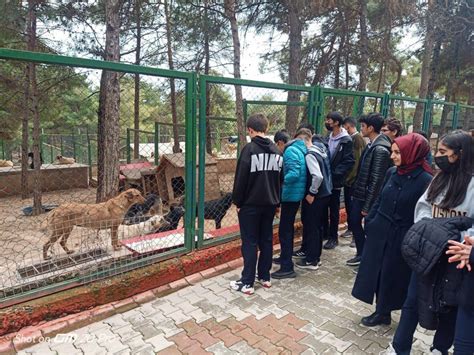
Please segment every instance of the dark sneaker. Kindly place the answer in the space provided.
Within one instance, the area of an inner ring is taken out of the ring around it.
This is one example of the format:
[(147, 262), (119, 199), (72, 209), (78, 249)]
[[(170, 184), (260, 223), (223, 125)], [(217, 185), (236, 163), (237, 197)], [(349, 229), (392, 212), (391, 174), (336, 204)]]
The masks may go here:
[(257, 282), (265, 288), (271, 288), (272, 285), (270, 280), (258, 279)]
[(391, 323), (391, 318), (390, 314), (385, 314), (373, 313), (372, 315), (362, 318), (361, 323), (366, 326), (368, 327), (372, 327), (380, 325), (390, 325)]
[(360, 265), (361, 260), (361, 256), (357, 256), (357, 254), (354, 258), (350, 259), (345, 263), (349, 266), (356, 266)]
[(320, 267), (319, 266), (317, 261), (312, 263), (310, 263), (305, 260), (300, 260), (295, 263), (295, 266), (302, 269), (312, 270), (316, 270)]
[(336, 240), (330, 239), (324, 244), (323, 248), (327, 250), (330, 250), (336, 248), (337, 244), (338, 246), (338, 241)]
[(281, 259), (280, 257), (276, 257), (272, 259), (272, 262), (275, 264), (280, 265), (281, 263)]
[(254, 293), (254, 287), (251, 285), (245, 284), (240, 280), (236, 280), (238, 281), (231, 281), (230, 284), (230, 288), (235, 291), (241, 292), (245, 294), (250, 295)]
[(353, 236), (350, 244), (351, 249), (352, 248), (356, 248), (356, 245), (354, 237)]
[(340, 236), (343, 238), (348, 238), (352, 237), (352, 231), (350, 231), (349, 229), (347, 230), (342, 234)]
[(293, 270), (291, 271), (282, 271), (281, 269), (271, 274), (271, 278), (278, 279), (283, 279), (294, 278), (297, 276), (295, 272)]
[(306, 256), (305, 252), (300, 249), (300, 250), (297, 251), (293, 253), (293, 258), (298, 259), (302, 259), (306, 258)]

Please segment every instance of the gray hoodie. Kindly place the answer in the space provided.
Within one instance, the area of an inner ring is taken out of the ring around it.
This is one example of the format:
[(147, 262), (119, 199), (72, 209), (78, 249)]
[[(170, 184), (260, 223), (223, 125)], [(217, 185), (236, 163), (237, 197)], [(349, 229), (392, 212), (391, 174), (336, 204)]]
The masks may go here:
[(415, 223), (419, 221), (423, 218), (447, 218), (460, 216), (464, 216), (474, 218), (474, 178), (471, 178), (467, 191), (465, 199), (462, 204), (451, 209), (442, 209), (438, 205), (444, 196), (445, 192), (436, 198), (433, 204), (427, 201), (428, 188), (419, 200), (415, 208)]
[[(323, 175), (320, 168), (319, 164), (315, 156), (311, 154), (306, 154), (305, 157), (307, 168), (311, 177), (311, 181), (309, 191), (311, 194), (316, 195), (321, 184), (323, 180)], [(312, 145), (308, 148), (308, 152), (312, 151), (320, 155), (324, 158), (327, 158), (327, 153), (318, 147)]]

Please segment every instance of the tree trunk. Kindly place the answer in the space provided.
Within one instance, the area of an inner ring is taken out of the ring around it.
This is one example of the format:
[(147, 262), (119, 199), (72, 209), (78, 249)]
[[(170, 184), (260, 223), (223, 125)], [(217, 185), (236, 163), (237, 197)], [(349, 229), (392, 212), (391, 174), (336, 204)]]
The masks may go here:
[[(299, 16), (300, 7), (299, 1), (285, 0), (284, 2), (288, 10), (289, 43), (289, 60), (288, 83), (295, 85), (301, 85), (301, 69), (302, 47), (302, 35), (303, 25)], [(286, 128), (291, 137), (295, 134), (298, 123), (299, 106), (286, 106)], [(287, 102), (300, 102), (300, 91), (288, 91)]]
[[(38, 105), (38, 94), (36, 76), (36, 65), (32, 62), (28, 62), (28, 75), (30, 91), (29, 110), (30, 108), (33, 118), (33, 162), (34, 166), (33, 185), (33, 215), (37, 215), (42, 213), (41, 173), (40, 142), (40, 121)], [(37, 17), (36, 19), (37, 4), (37, 0), (28, 0), (28, 26), (27, 30), (28, 36), (28, 42), (27, 47), (29, 51), (34, 51), (36, 48), (36, 33)]]
[[(119, 172), (120, 110), (120, 91), (119, 72), (102, 71), (99, 100), (98, 129), (98, 186), (96, 199), (98, 203), (113, 197), (118, 193), (119, 181)], [(120, 61), (120, 45), (119, 41), (120, 27), (120, 17), (119, 13), (122, 4), (122, 0), (106, 0), (105, 4), (106, 16), (106, 34), (105, 59), (109, 61)]]
[[(401, 63), (396, 57), (397, 56), (392, 56), (392, 60), (393, 60), (396, 66), (396, 72), (397, 76), (395, 81), (393, 82), (391, 86), (390, 93), (391, 95), (395, 95), (400, 83), (403, 69), (403, 67)], [(395, 100), (391, 100), (390, 105), (390, 114), (391, 116), (395, 116), (395, 112), (394, 105)]]
[[(134, 95), (134, 153), (134, 159), (139, 159), (139, 151), (140, 135), (139, 131), (140, 127), (140, 74), (135, 74), (134, 82), (135, 86)], [(141, 0), (135, 0), (135, 13), (137, 30), (136, 35), (136, 40), (135, 63), (136, 65), (140, 65), (141, 49)], [(129, 147), (126, 148), (129, 149)]]
[(400, 101), (401, 113), (401, 123), (404, 128), (406, 127), (405, 118), (405, 107), (404, 100), (402, 100)]
[[(236, 13), (236, 0), (225, 0), (224, 3), (225, 9), (225, 13), (230, 22), (233, 42), (233, 56), (234, 78), (241, 78), (240, 67), (240, 43)], [(243, 114), (243, 97), (242, 88), (239, 84), (235, 86), (236, 100), (236, 114), (238, 134), (240, 146), (241, 150), (247, 142), (246, 139), (246, 132)]]
[(369, 52), (368, 45), (367, 22), (367, 0), (359, 0), (359, 14), (360, 36), (360, 57), (359, 76), (359, 80), (358, 91), (366, 91), (368, 79)]
[[(204, 0), (204, 15), (205, 19), (204, 24), (204, 51), (205, 59), (204, 68), (204, 72), (207, 76), (210, 71), (210, 57), (209, 34), (209, 29), (208, 24), (209, 20), (208, 15), (209, 0)], [(206, 85), (206, 121), (206, 150), (208, 154), (212, 154), (212, 138), (211, 133), (212, 129), (211, 122), (209, 118), (211, 114), (211, 100), (210, 95), (211, 93), (209, 85)]]
[[(170, 93), (172, 121), (173, 137), (174, 141), (173, 148), (173, 153), (177, 153), (181, 151), (179, 143), (178, 119), (177, 115), (176, 102), (176, 96), (175, 79), (170, 77)], [(169, 69), (174, 70), (173, 54), (172, 45), (172, 29), (170, 5), (167, 0), (164, 0), (164, 6), (166, 21), (167, 54), (168, 58)]]
[[(434, 42), (435, 34), (435, 27), (433, 23), (432, 14), (433, 7), (435, 6), (434, 1), (436, 0), (428, 0), (428, 8), (426, 14), (426, 29), (424, 43), (424, 50), (422, 59), (421, 78), (420, 86), (419, 91), (419, 98), (426, 98), (428, 91), (428, 84), (430, 77), (430, 68), (431, 60), (433, 53)], [(420, 130), (421, 128), (423, 118), (424, 104), (422, 103), (417, 103), (415, 110), (414, 116), (413, 127), (414, 130)]]
[[(22, 134), (21, 157), (21, 196), (23, 200), (29, 197), (28, 186), (28, 164), (29, 142), (28, 143), (29, 135), (29, 123), (30, 109), (29, 105), (30, 99), (30, 84), (29, 67), (28, 63), (25, 68), (24, 98), (24, 110), (22, 122)], [(28, 44), (28, 37), (27, 42)]]
[[(444, 37), (443, 33), (438, 31), (435, 36), (435, 42), (433, 50), (433, 56), (431, 61), (430, 70), (430, 77), (428, 83), (427, 98), (432, 99), (434, 95), (435, 88), (438, 77), (439, 64), (439, 60), (442, 42)], [(429, 134), (431, 135), (433, 123), (432, 116), (429, 122)]]

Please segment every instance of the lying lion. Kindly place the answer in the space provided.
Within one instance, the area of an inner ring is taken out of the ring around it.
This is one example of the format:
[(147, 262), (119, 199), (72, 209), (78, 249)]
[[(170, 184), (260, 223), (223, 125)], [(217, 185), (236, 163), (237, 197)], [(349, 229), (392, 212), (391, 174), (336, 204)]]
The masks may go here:
[(114, 250), (119, 250), (118, 238), (117, 231), (118, 227), (122, 222), (125, 214), (132, 205), (146, 202), (138, 189), (128, 189), (117, 196), (105, 202), (94, 204), (70, 203), (59, 206), (50, 213), (44, 223), (42, 227), (51, 230), (51, 235), (43, 247), (43, 259), (49, 259), (48, 250), (54, 242), (60, 239), (59, 243), (66, 253), (69, 254), (75, 252), (66, 246), (67, 240), (75, 226), (98, 230), (111, 229), (111, 242)]

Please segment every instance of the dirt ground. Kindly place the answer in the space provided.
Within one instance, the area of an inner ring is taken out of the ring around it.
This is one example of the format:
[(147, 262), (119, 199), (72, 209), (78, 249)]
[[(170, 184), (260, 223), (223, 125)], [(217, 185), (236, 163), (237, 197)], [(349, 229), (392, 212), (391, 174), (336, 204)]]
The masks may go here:
[[(48, 214), (43, 214), (39, 216), (25, 216), (21, 209), (32, 204), (32, 198), (22, 200), (20, 196), (15, 196), (0, 199), (0, 290), (10, 287), (20, 285), (36, 278), (23, 279), (16, 270), (43, 262), (42, 253), (42, 246), (48, 239), (49, 231), (41, 231), (41, 225)], [(110, 232), (106, 230), (99, 232), (84, 228), (75, 227), (68, 241), (68, 247), (78, 252), (84, 252), (99, 248), (105, 249), (109, 255), (108, 258), (126, 255), (131, 253), (124, 248), (117, 252), (113, 251), (110, 240)], [(43, 193), (43, 205), (54, 204), (60, 205), (64, 203), (74, 202), (83, 203), (95, 203), (96, 188), (74, 189)], [(220, 185), (222, 193), (231, 192), (234, 178), (233, 174), (220, 174)], [(235, 225), (238, 221), (235, 206), (231, 206), (222, 223), (223, 227)], [(50, 250), (53, 259), (66, 255), (58, 243), (55, 243)], [(209, 232), (215, 229), (215, 223), (211, 220), (205, 220), (205, 232)], [(60, 274), (65, 270), (60, 270), (50, 274)], [(183, 219), (180, 224), (182, 227)], [(45, 276), (37, 276), (41, 278)]]

